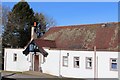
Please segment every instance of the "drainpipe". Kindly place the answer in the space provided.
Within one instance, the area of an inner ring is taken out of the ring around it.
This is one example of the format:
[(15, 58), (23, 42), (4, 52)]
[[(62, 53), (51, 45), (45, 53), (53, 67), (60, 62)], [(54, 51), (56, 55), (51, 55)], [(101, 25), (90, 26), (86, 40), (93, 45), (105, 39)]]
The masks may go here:
[(96, 80), (96, 46), (94, 46), (94, 80)]
[(60, 48), (59, 60), (59, 77), (63, 77), (61, 75), (61, 50)]

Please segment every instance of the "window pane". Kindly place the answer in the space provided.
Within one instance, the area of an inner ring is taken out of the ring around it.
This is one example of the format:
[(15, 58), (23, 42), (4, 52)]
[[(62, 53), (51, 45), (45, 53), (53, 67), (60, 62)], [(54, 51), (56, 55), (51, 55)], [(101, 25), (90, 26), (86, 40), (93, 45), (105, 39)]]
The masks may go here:
[(74, 58), (77, 60), (79, 60), (79, 57)]
[(68, 66), (68, 57), (67, 56), (63, 56), (63, 66)]
[(89, 63), (87, 63), (87, 68), (90, 67)]
[(92, 67), (92, 58), (91, 57), (87, 57), (86, 60), (86, 68), (91, 69)]
[(13, 61), (17, 61), (17, 54), (14, 54), (13, 57)]
[(79, 61), (75, 61), (75, 67), (79, 67)]
[(64, 57), (64, 60), (67, 60), (67, 57)]
[(115, 59), (116, 58), (111, 58), (111, 70), (117, 70), (117, 58)]
[(75, 68), (79, 68), (79, 57), (74, 57), (74, 66)]
[(112, 69), (117, 69), (117, 63), (112, 63)]
[(112, 59), (112, 62), (116, 62), (116, 59)]
[(34, 45), (30, 44), (29, 49), (31, 51), (33, 51), (33, 46)]
[(92, 62), (89, 62), (90, 67), (92, 67)]
[(68, 65), (66, 60), (65, 62), (64, 60), (64, 65), (68, 66), (66, 65)]
[(88, 58), (88, 61), (91, 61), (91, 58)]

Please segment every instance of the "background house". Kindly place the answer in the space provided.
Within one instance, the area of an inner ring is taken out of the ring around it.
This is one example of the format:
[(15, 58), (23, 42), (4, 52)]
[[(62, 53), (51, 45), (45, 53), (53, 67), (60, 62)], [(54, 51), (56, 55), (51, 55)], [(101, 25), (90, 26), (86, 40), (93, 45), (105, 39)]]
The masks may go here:
[[(81, 78), (118, 78), (118, 50), (119, 44), (118, 46), (119, 41), (118, 36), (118, 23), (100, 23), (102, 24), (98, 24), (78, 25), (68, 26), (56, 27), (50, 28), (43, 36), (43, 37), (36, 39), (33, 38), (30, 42), (25, 48), (23, 52), (24, 55), (30, 56), (30, 61), (29, 70), (37, 71), (41, 71), (44, 73), (52, 74), (53, 75), (66, 77)], [(27, 67), (29, 66), (27, 65), (26, 65)]]

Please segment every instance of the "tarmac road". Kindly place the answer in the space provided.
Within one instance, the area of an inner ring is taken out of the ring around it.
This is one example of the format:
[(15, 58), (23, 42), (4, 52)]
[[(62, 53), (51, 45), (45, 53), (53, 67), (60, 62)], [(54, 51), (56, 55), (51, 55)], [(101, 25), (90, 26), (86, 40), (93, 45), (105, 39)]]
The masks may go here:
[[(39, 72), (31, 71), (21, 73), (19, 72), (4, 72), (4, 70), (1, 74), (2, 76), (2, 80), (86, 80), (84, 79), (79, 79), (71, 78), (59, 77), (47, 74)], [(91, 80), (91, 79), (90, 78), (90, 80)], [(92, 80), (93, 80), (93, 79), (92, 78)]]
[(3, 72), (1, 73), (2, 79), (3, 80), (41, 80), (46, 79), (44, 80), (48, 79), (52, 78), (50, 79), (54, 79), (57, 80), (54, 78), (59, 78), (51, 75), (50, 75), (38, 72), (27, 72), (23, 73), (11, 72)]

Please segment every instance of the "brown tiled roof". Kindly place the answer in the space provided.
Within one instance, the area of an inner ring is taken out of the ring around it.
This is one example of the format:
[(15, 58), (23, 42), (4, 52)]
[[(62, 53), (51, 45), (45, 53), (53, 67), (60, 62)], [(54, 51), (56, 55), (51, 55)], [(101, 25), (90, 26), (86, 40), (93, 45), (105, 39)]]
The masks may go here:
[(56, 47), (55, 42), (56, 41), (49, 40), (37, 39), (34, 40), (34, 42), (37, 43), (35, 44), (39, 46), (37, 47), (48, 47), (55, 48)]
[(36, 40), (36, 42), (39, 46), (48, 47), (53, 47), (57, 49), (57, 48), (61, 49), (76, 50), (93, 50), (93, 47), (96, 46), (97, 50), (109, 50), (114, 51), (118, 50), (118, 45), (120, 42), (119, 38), (118, 40), (118, 25), (117, 21), (116, 23), (112, 22), (114, 23), (106, 23), (96, 24), (80, 25), (67, 26), (53, 27), (48, 30), (48, 32), (46, 32), (42, 38)]

